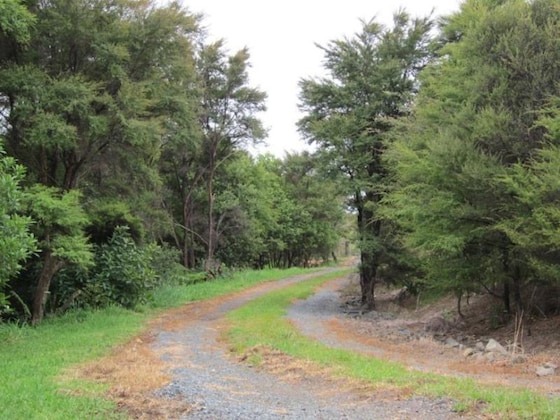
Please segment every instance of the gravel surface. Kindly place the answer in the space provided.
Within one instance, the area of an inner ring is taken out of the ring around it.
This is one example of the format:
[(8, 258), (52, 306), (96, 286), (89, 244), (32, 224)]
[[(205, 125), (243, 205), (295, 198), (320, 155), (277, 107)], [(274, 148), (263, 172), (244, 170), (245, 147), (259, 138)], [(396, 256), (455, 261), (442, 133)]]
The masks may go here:
[[(277, 282), (273, 286), (245, 293), (238, 297), (227, 300), (215, 309), (203, 312), (194, 320), (178, 330), (159, 331), (153, 344), (160, 355), (174, 367), (172, 371), (173, 381), (156, 394), (162, 398), (182, 398), (194, 407), (184, 418), (191, 419), (427, 419), (443, 419), (460, 418), (452, 409), (452, 403), (446, 400), (417, 397), (403, 400), (385, 399), (380, 400), (342, 389), (333, 381), (323, 381), (313, 376), (295, 381), (289, 381), (233, 360), (225, 344), (219, 341), (219, 322), (227, 312), (264, 293), (310, 278), (306, 275), (294, 277)], [(321, 326), (320, 321), (340, 313), (337, 293), (333, 290), (322, 290), (310, 299), (296, 303), (289, 311), (288, 317), (306, 334), (310, 335), (329, 345), (338, 346), (333, 336)]]

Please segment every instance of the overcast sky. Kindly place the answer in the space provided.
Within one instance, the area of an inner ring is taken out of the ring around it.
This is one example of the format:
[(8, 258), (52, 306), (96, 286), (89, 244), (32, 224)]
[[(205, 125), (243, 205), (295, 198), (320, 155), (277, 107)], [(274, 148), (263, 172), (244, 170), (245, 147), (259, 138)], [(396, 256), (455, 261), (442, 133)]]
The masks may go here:
[(208, 29), (211, 41), (223, 37), (231, 53), (246, 46), (251, 54), (250, 84), (268, 93), (267, 112), (260, 117), (270, 132), (265, 146), (258, 148), (259, 153), (267, 151), (279, 157), (283, 157), (285, 151), (300, 151), (307, 147), (297, 133), (295, 125), (301, 115), (298, 110), (298, 81), (303, 78), (321, 75), (322, 54), (315, 44), (326, 45), (330, 40), (350, 37), (361, 30), (360, 18), (367, 21), (375, 17), (377, 21), (389, 26), (394, 12), (401, 6), (414, 16), (426, 16), (433, 10), (436, 16), (458, 10), (460, 0), (398, 0), (394, 1), (364, 0), (291, 0), (275, 1), (253, 0), (181, 0), (191, 12), (205, 14), (204, 26)]

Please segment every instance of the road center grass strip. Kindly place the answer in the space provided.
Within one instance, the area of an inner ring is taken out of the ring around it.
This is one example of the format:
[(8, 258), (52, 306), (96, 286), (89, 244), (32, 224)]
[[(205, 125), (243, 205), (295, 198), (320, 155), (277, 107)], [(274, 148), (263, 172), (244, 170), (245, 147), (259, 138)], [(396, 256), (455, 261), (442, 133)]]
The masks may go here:
[(262, 346), (283, 352), (294, 357), (317, 363), (343, 376), (367, 381), (381, 386), (400, 387), (417, 394), (435, 397), (447, 397), (456, 401), (455, 409), (460, 412), (482, 407), (489, 414), (503, 418), (525, 418), (556, 419), (560, 410), (560, 399), (547, 397), (526, 389), (517, 388), (495, 387), (480, 384), (470, 379), (443, 376), (412, 371), (397, 363), (389, 362), (349, 351), (331, 348), (303, 336), (297, 330), (285, 317), (288, 308), (295, 299), (304, 299), (311, 295), (317, 287), (327, 281), (341, 277), (341, 272), (334, 272), (263, 296), (228, 314), (230, 326), (226, 334), (234, 350), (241, 354)]
[(275, 280), (312, 271), (300, 269), (284, 270), (241, 271), (222, 279), (185, 286), (166, 287), (155, 291), (152, 304), (135, 311), (114, 307), (95, 311), (75, 311), (60, 317), (48, 319), (38, 328), (24, 327), (0, 323), (0, 419), (48, 419), (101, 418), (106, 419), (119, 418), (115, 404), (103, 396), (108, 387), (82, 380), (62, 381), (61, 376), (72, 366), (106, 355), (117, 345), (127, 341), (142, 330), (148, 319), (164, 309), (175, 307), (190, 301), (201, 300), (232, 293), (269, 280)]

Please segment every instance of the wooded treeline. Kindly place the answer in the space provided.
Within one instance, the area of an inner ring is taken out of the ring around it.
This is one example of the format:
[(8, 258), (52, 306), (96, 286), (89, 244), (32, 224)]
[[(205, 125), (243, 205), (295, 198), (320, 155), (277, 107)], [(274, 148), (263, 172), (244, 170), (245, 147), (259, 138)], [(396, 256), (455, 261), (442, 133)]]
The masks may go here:
[(325, 77), (301, 80), (300, 105), (305, 115), (300, 122), (300, 130), (310, 143), (318, 145), (318, 159), (343, 181), (350, 206), (355, 209), (360, 239), (362, 302), (374, 308), (374, 285), (381, 281), (403, 284), (412, 292), (429, 289), (455, 293), (458, 297), (475, 292), (491, 293), (502, 299), (501, 313), (521, 315), (530, 311), (545, 316), (560, 309), (560, 11), (558, 0), (465, 0), (459, 11), (436, 22), (429, 18), (411, 18), (405, 11), (396, 12), (392, 26), (384, 27), (375, 22), (364, 22), (361, 33), (323, 45)]
[(284, 160), (269, 156), (251, 157), (244, 147), (267, 136), (258, 116), (265, 108), (266, 94), (251, 86), (247, 76), (248, 50), (228, 53), (222, 41), (208, 42), (198, 18), (176, 3), (157, 7), (153, 1), (107, 0), (0, 0), (0, 134), (4, 151), (0, 158), (0, 314), (20, 314), (40, 322), (46, 306), (49, 312), (62, 311), (72, 305), (97, 307), (112, 303), (133, 307), (157, 284), (183, 280), (186, 269), (197, 269), (212, 277), (224, 266), (250, 267), (305, 265), (316, 259), (327, 259), (338, 243), (345, 209), (354, 217), (361, 260), (360, 271), (363, 304), (375, 307), (375, 284), (382, 281), (406, 286), (411, 293), (429, 289), (457, 294), (490, 293), (501, 298), (503, 313), (555, 313), (560, 307), (558, 283), (560, 274), (560, 11), (557, 0), (467, 0), (451, 16), (413, 18), (404, 11), (396, 12), (392, 26), (364, 21), (360, 33), (323, 45), (325, 77), (300, 80), (300, 131), (317, 152), (288, 155)]
[(249, 51), (228, 52), (223, 41), (208, 42), (199, 18), (176, 2), (161, 6), (150, 0), (0, 0), (0, 208), (0, 314), (4, 319), (16, 316), (40, 322), (45, 312), (58, 313), (72, 306), (97, 307), (115, 303), (130, 307), (147, 298), (148, 292), (161, 283), (186, 281), (186, 269), (201, 271), (205, 277), (218, 275), (224, 267), (287, 267), (329, 258), (338, 243), (338, 229), (343, 219), (343, 211), (334, 182), (326, 182), (309, 153), (292, 154), (281, 160), (268, 155), (254, 159), (245, 149), (267, 135), (258, 114), (265, 110), (265, 93), (251, 86), (248, 79)]

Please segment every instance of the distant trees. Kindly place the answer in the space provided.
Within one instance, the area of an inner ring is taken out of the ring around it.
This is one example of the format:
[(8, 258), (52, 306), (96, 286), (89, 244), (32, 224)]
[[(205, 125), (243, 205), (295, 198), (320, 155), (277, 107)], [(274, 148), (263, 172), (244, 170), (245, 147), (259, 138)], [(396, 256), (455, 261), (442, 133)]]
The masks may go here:
[[(265, 108), (266, 94), (248, 84), (249, 52), (245, 49), (229, 54), (222, 41), (208, 43), (198, 19), (175, 2), (160, 7), (155, 1), (70, 0), (34, 1), (0, 0), (0, 136), (6, 152), (0, 155), (1, 200), (0, 207), (0, 306), (0, 313), (13, 309), (38, 324), (46, 312), (57, 312), (73, 306), (99, 306), (114, 303), (129, 307), (145, 300), (150, 290), (170, 278), (178, 279), (187, 275), (186, 269), (207, 270), (209, 276), (218, 275), (221, 265), (258, 267), (304, 265), (317, 258), (327, 258), (336, 244), (336, 234), (325, 232), (327, 222), (336, 227), (339, 206), (298, 196), (282, 169), (283, 162), (270, 157), (254, 159), (243, 150), (246, 145), (262, 140), (266, 134), (258, 116)], [(330, 192), (330, 184), (320, 184), (315, 173), (303, 171), (300, 176), (318, 189), (308, 195)], [(313, 238), (318, 230), (322, 239)]]
[(201, 88), (201, 106), (199, 116), (203, 139), (202, 150), (206, 160), (203, 177), (205, 181), (208, 204), (208, 213), (206, 243), (206, 255), (205, 268), (209, 270), (215, 267), (214, 257), (216, 245), (216, 227), (214, 211), (214, 183), (217, 169), (221, 164), (230, 159), (235, 150), (250, 142), (255, 142), (264, 138), (265, 132), (259, 119), (256, 117), (257, 113), (265, 110), (264, 102), (266, 95), (257, 89), (248, 86), (248, 76), (247, 72), (249, 55), (246, 49), (241, 50), (229, 58), (224, 54), (222, 42), (200, 47), (197, 58), (197, 72)]

